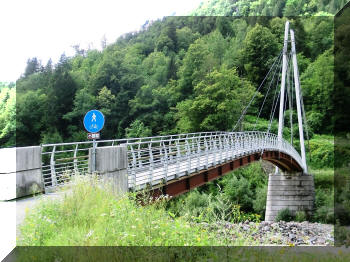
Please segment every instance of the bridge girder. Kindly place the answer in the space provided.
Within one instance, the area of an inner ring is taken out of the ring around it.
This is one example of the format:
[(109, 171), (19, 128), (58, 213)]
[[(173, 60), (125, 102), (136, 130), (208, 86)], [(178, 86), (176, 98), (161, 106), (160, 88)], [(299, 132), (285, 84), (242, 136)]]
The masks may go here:
[(303, 171), (302, 167), (289, 155), (278, 151), (265, 151), (262, 155), (258, 153), (255, 153), (248, 155), (243, 156), (240, 158), (217, 165), (207, 169), (182, 177), (178, 179), (169, 181), (167, 184), (154, 187), (151, 191), (151, 195), (156, 199), (162, 195), (167, 195), (171, 197), (174, 197), (187, 192), (195, 188), (203, 185), (209, 182), (219, 178), (228, 173), (236, 169), (247, 165), (253, 162), (259, 161), (261, 159), (272, 163), (277, 166), (283, 171), (288, 173), (299, 172)]

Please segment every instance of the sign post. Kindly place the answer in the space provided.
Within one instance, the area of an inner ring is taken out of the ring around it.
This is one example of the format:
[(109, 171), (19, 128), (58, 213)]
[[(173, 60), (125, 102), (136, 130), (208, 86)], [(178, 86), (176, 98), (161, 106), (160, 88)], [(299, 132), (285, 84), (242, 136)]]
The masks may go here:
[(99, 131), (102, 130), (105, 121), (104, 116), (99, 110), (91, 110), (86, 113), (86, 114), (84, 118), (84, 125), (85, 129), (89, 132), (87, 137), (89, 138), (87, 139), (93, 139), (92, 157), (91, 162), (92, 160), (91, 167), (91, 171), (94, 172), (96, 171), (96, 148), (97, 146), (96, 139), (100, 139), (100, 135)]

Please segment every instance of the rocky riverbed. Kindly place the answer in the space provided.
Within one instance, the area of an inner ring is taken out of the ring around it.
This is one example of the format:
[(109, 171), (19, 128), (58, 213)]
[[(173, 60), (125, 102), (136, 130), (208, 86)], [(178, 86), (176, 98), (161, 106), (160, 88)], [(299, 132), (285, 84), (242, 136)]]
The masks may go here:
[(218, 236), (227, 238), (228, 242), (243, 238), (247, 240), (245, 243), (250, 243), (253, 245), (286, 245), (297, 246), (301, 245), (324, 246), (329, 246), (334, 245), (334, 225), (305, 222), (286, 222), (282, 221), (278, 222), (266, 222), (256, 223), (247, 221), (247, 222), (235, 224), (236, 223), (223, 223), (207, 224), (203, 223), (202, 225), (212, 231), (217, 232)]

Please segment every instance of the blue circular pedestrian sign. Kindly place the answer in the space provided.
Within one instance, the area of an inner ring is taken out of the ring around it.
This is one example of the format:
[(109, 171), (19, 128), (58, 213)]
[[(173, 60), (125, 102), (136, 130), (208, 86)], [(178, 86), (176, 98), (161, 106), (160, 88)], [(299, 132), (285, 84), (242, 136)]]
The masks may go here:
[(91, 133), (96, 133), (102, 130), (105, 121), (104, 116), (99, 110), (89, 110), (91, 111), (87, 112), (84, 118), (84, 126), (87, 131)]

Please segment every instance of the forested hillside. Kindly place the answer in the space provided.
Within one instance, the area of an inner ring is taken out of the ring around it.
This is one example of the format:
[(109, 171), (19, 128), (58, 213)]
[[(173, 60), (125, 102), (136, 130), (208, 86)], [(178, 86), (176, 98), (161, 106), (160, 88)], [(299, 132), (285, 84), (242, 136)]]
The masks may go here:
[[(85, 140), (86, 136), (82, 122), (84, 114), (92, 108), (100, 109), (105, 114), (106, 122), (101, 138), (115, 138), (185, 132), (232, 129), (239, 116), (282, 48), (284, 24), (287, 18), (252, 17), (248, 18), (218, 17), (169, 17), (150, 23), (146, 23), (140, 31), (124, 35), (102, 50), (82, 50), (77, 45), (75, 57), (68, 57), (63, 54), (58, 64), (47, 63), (43, 65), (37, 58), (29, 59), (24, 73), (16, 83), (17, 93), (16, 137), (18, 146), (33, 145), (40, 143)], [(312, 133), (332, 133), (332, 121), (330, 96), (333, 84), (333, 19), (329, 17), (304, 17), (289, 19), (296, 32), (299, 64), (307, 116)], [(2, 133), (13, 134), (1, 137), (1, 145), (13, 145), (15, 132), (10, 128)], [(1, 108), (11, 106), (6, 98), (1, 100)], [(6, 116), (10, 121), (14, 121), (14, 116)], [(263, 112), (263, 117), (267, 118), (269, 112)], [(7, 114), (15, 113), (7, 108)], [(271, 108), (268, 103), (264, 108)]]
[(330, 15), (335, 15), (349, 0), (272, 0), (268, 1), (264, 0), (205, 0), (201, 3), (200, 7), (193, 11), (192, 15), (205, 16), (211, 15), (214, 16), (257, 16), (261, 15), (266, 16), (289, 16)]

